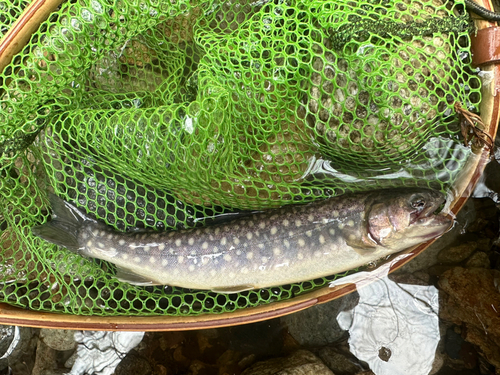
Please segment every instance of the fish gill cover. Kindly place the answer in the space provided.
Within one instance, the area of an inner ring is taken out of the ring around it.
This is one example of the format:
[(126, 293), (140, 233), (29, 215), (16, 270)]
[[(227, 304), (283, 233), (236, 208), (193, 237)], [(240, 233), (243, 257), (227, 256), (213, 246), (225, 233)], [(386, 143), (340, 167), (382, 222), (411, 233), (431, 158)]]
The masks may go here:
[[(218, 1), (71, 0), (64, 2), (32, 36), (29, 43), (3, 72), (0, 83), (0, 301), (31, 309), (91, 315), (184, 315), (225, 312), (292, 297), (328, 283), (336, 276), (307, 282), (228, 295), (166, 287), (138, 287), (117, 281), (113, 264), (85, 258), (34, 237), (29, 229), (46, 221), (51, 214), (46, 192), (52, 190), (94, 217), (121, 231), (136, 227), (163, 230), (195, 227), (230, 211), (262, 209), (313, 200), (364, 189), (404, 186), (424, 186), (444, 191), (454, 183), (471, 150), (461, 144), (459, 119), (453, 105), (458, 101), (469, 111), (478, 112), (480, 80), (470, 65), (470, 41), (471, 21), (462, 2), (373, 0), (369, 1), (324, 0)], [(4, 34), (26, 4), (0, 1), (12, 11), (0, 14), (0, 28)]]

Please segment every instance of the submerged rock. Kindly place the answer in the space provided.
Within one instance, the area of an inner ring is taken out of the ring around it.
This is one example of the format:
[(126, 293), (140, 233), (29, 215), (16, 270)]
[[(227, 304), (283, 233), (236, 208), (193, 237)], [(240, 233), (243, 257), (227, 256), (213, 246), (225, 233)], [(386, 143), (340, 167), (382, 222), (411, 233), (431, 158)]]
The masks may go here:
[(40, 337), (46, 345), (55, 350), (62, 351), (74, 349), (76, 348), (75, 335), (75, 331), (73, 330), (46, 329), (41, 329), (40, 333)]
[(242, 373), (242, 375), (335, 375), (321, 360), (312, 353), (306, 350), (299, 350), (288, 356), (280, 358), (276, 358), (261, 362), (256, 363)]
[(439, 280), (439, 286), (442, 291), (440, 317), (456, 324), (465, 326), (464, 335), (465, 340), (478, 346), (490, 363), (500, 370), (500, 293), (498, 289), (500, 282), (500, 271), (480, 268), (466, 269), (459, 266), (445, 272)]
[(447, 247), (440, 251), (438, 255), (438, 261), (446, 263), (460, 263), (466, 259), (476, 250), (478, 246), (476, 242), (468, 242), (455, 246), (451, 246)]

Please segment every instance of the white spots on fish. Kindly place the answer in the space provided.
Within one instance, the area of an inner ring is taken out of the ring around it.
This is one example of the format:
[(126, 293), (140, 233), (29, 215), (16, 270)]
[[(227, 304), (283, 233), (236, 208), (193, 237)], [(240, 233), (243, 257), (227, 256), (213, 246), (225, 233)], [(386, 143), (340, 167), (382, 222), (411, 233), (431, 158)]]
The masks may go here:
[(312, 237), (313, 232), (311, 231), (313, 230), (309, 230), (305, 232), (306, 236), (308, 237)]
[(175, 250), (172, 248), (170, 248), (169, 251), (170, 254), (174, 255), (175, 254)]
[(147, 245), (143, 247), (144, 252), (149, 252), (150, 250), (150, 246), (147, 246)]
[(113, 234), (108, 234), (107, 237), (108, 240), (111, 240), (113, 238)]
[(123, 260), (127, 260), (129, 258), (128, 254), (124, 253), (126, 254), (122, 254), (122, 258)]
[(335, 229), (334, 228), (330, 228), (329, 230), (329, 234), (332, 236), (336, 235), (335, 234)]
[(247, 225), (250, 227), (252, 227), (256, 224), (254, 222), (250, 220), (251, 221), (248, 221)]
[(203, 249), (205, 250), (208, 249), (209, 245), (207, 241), (205, 241), (204, 243), (203, 241), (202, 248)]
[(343, 224), (345, 223), (340, 222), (339, 221), (338, 226), (339, 229), (343, 229), (345, 225)]
[(142, 240), (145, 240), (148, 236), (148, 234), (143, 234), (141, 237)]
[(314, 220), (314, 216), (311, 214), (309, 214), (307, 219), (308, 219), (309, 222), (313, 222)]
[(290, 248), (290, 244), (288, 240), (286, 239), (284, 239), (283, 243), (286, 248), (288, 249)]
[(319, 238), (319, 243), (321, 244), (325, 244), (326, 241), (324, 236), (322, 235), (320, 235)]
[(284, 227), (288, 227), (290, 223), (289, 220), (285, 219), (284, 221), (283, 219), (283, 225)]
[(194, 238), (192, 237), (190, 237), (188, 241), (188, 243), (191, 247), (194, 243)]
[(227, 243), (227, 241), (226, 237), (224, 237), (220, 240), (220, 244), (223, 246), (225, 246)]
[(262, 243), (259, 243), (257, 246), (259, 247), (257, 248), (264, 249), (265, 247), (266, 246)]
[(105, 245), (101, 242), (100, 242), (97, 244), (99, 249), (104, 249)]
[(196, 235), (198, 235), (198, 237), (201, 233), (201, 229), (196, 229), (195, 234)]
[(258, 225), (260, 229), (265, 229), (266, 225), (266, 222), (263, 221), (258, 224), (260, 225)]
[(220, 228), (218, 227), (217, 226), (214, 230), (214, 234), (217, 235), (220, 233)]
[(213, 253), (215, 254), (218, 253), (219, 250), (218, 247), (214, 247), (213, 249)]
[(210, 273), (210, 274), (213, 278), (217, 273), (215, 270), (211, 270)]
[(305, 246), (305, 242), (304, 239), (300, 238), (299, 240), (298, 238), (298, 244), (300, 247), (304, 247)]
[(237, 245), (241, 242), (240, 241), (238, 237), (234, 237), (233, 239), (233, 243), (236, 245)]
[(246, 258), (249, 260), (251, 260), (253, 257), (253, 252), (249, 252), (246, 254)]
[(260, 232), (258, 230), (254, 232), (255, 236), (258, 237), (260, 236)]
[(242, 251), (241, 250), (237, 250), (236, 253), (238, 256), (242, 254)]
[(89, 240), (86, 244), (86, 245), (88, 248), (92, 247), (92, 243), (93, 244), (91, 240)]
[(271, 236), (272, 235), (275, 235), (277, 232), (278, 231), (276, 226), (273, 226), (270, 231)]
[(88, 236), (87, 232), (84, 232), (82, 235), (82, 239), (85, 240), (89, 239), (88, 238)]
[(297, 255), (297, 259), (302, 260), (304, 257), (302, 253), (298, 253)]
[(350, 220), (347, 222), (347, 226), (352, 227), (354, 227), (354, 221), (352, 220)]
[(247, 274), (249, 271), (249, 269), (245, 267), (243, 268), (242, 268), (240, 272), (243, 274)]
[(166, 267), (168, 264), (168, 259), (164, 258), (161, 263), (163, 267)]
[(175, 244), (177, 247), (180, 247), (182, 242), (181, 243), (181, 239), (176, 239)]
[(156, 263), (156, 257), (153, 256), (149, 258), (149, 262), (152, 264)]
[(124, 239), (120, 239), (118, 242), (120, 246), (124, 246), (126, 242)]
[(356, 235), (352, 234), (349, 234), (349, 238), (351, 241), (356, 239)]
[(273, 248), (273, 253), (276, 257), (277, 256), (281, 254), (281, 249), (277, 247), (275, 248)]
[(268, 262), (268, 258), (266, 257), (262, 257), (261, 260), (262, 263), (264, 264)]
[(249, 240), (251, 240), (253, 236), (254, 235), (250, 232), (249, 231), (246, 235), (246, 238)]
[(322, 255), (321, 251), (315, 251), (314, 254), (315, 257), (320, 257)]
[(334, 218), (338, 218), (340, 214), (339, 215), (339, 211), (335, 210), (332, 212), (332, 214)]
[(188, 267), (189, 271), (193, 272), (195, 270), (195, 266), (193, 264)]
[(236, 274), (234, 272), (230, 272), (228, 276), (232, 279), (236, 277)]
[(209, 260), (210, 262), (210, 257), (206, 256), (203, 256), (202, 259), (202, 264), (204, 265), (208, 264)]
[(302, 221), (298, 219), (295, 221), (295, 226), (298, 228), (302, 226)]
[(180, 255), (180, 256), (177, 257), (177, 262), (180, 264), (182, 264), (184, 260), (184, 257)]
[(294, 232), (293, 231), (289, 231), (288, 235), (289, 233), (289, 237), (293, 237), (294, 236)]
[(165, 248), (165, 244), (161, 243), (163, 244), (159, 244), (158, 249), (159, 251), (163, 251)]
[(223, 259), (228, 262), (232, 260), (232, 259), (231, 255), (227, 254), (224, 254)]
[(177, 268), (176, 267), (173, 271), (174, 276), (175, 275), (178, 275), (180, 272), (181, 271)]
[(168, 235), (170, 237), (171, 237), (175, 236), (176, 232), (175, 231), (171, 231)]
[(134, 262), (139, 263), (141, 262), (141, 258), (139, 257), (134, 257), (133, 260)]
[(111, 254), (115, 254), (116, 256), (117, 250), (117, 249), (113, 247), (111, 247), (110, 246), (109, 251)]

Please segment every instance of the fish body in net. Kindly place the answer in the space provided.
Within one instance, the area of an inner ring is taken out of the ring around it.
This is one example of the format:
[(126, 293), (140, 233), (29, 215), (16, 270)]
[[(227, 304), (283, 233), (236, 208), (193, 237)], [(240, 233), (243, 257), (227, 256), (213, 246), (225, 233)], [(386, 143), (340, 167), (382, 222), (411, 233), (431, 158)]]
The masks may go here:
[(84, 255), (109, 261), (118, 266), (117, 278), (135, 285), (168, 285), (230, 293), (250, 289), (280, 285), (314, 279), (353, 269), (442, 234), (451, 226), (451, 220), (442, 215), (436, 215), (435, 211), (444, 201), (442, 194), (431, 190), (415, 188), (377, 191), (336, 197), (302, 206), (289, 206), (240, 218), (227, 223), (200, 228), (166, 232), (119, 232), (86, 216), (75, 207), (54, 195), (50, 198), (54, 217), (50, 222), (32, 229), (34, 235)]

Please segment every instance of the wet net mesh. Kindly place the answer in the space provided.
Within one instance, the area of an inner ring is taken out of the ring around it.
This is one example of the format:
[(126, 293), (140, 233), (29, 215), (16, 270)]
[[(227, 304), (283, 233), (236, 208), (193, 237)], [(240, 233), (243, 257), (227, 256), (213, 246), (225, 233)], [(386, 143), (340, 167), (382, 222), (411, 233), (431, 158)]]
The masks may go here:
[[(30, 309), (90, 315), (134, 315), (219, 313), (290, 298), (324, 285), (339, 275), (296, 284), (228, 295), (170, 287), (138, 287), (117, 281), (113, 264), (80, 256), (34, 237), (29, 228), (47, 220), (50, 215), (46, 192), (53, 191), (94, 217), (123, 232), (135, 227), (170, 230), (210, 224), (222, 214), (305, 202), (353, 191), (396, 186), (427, 186), (444, 191), (452, 186), (471, 151), (462, 144), (455, 102), (476, 113), (481, 99), (477, 72), (470, 68), (469, 37), (472, 25), (461, 2), (372, 0), (368, 1), (327, 0), (243, 0), (217, 1), (71, 0), (60, 5), (0, 76), (0, 301)], [(27, 3), (0, 2), (0, 26), (4, 34)]]

